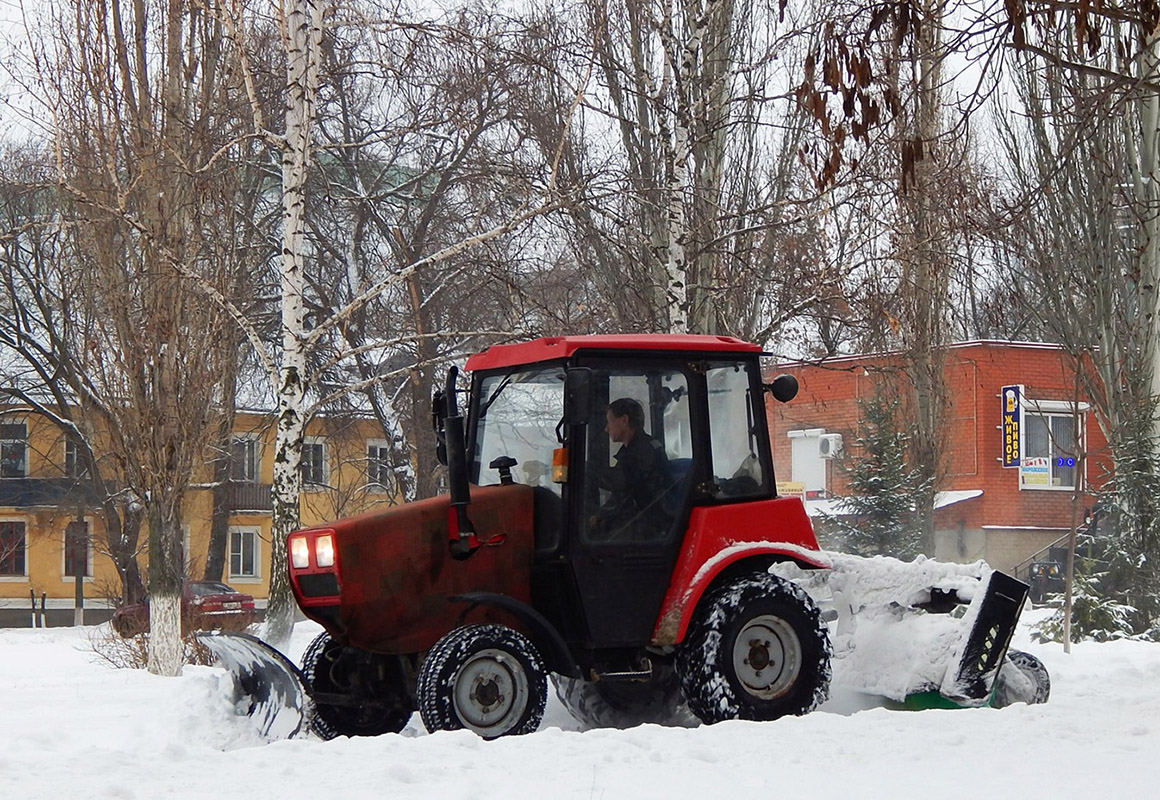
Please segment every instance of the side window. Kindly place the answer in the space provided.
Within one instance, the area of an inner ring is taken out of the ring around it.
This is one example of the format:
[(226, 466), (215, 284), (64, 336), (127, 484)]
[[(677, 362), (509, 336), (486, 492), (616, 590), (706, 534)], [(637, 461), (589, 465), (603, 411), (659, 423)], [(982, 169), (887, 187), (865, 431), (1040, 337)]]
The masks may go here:
[(26, 560), (27, 548), (26, 529), (24, 521), (0, 521), (0, 577), (11, 578), (18, 578), (26, 575)]
[(65, 439), (65, 450), (64, 471), (66, 477), (81, 479), (88, 477), (87, 471), (82, 465), (82, 458), (81, 447), (75, 439), (70, 437)]
[(768, 493), (769, 482), (762, 465), (755, 416), (755, 404), (751, 395), (751, 377), (747, 365), (739, 362), (712, 362), (706, 373), (711, 444), (711, 458), (715, 496), (722, 499), (745, 497)]
[(1075, 489), (1077, 477), (1077, 448), (1075, 438), (1075, 421), (1071, 413), (1049, 413), (1033, 410), (1035, 401), (1030, 401), (1024, 417), (1025, 433), (1023, 461), (1020, 471), (1020, 489)]
[(230, 550), (229, 555), (230, 563), (229, 574), (231, 579), (253, 579), (259, 577), (260, 551), (260, 539), (258, 530), (245, 528), (230, 528)]
[(371, 491), (384, 492), (393, 484), (393, 474), (391, 468), (390, 450), (387, 442), (380, 440), (369, 440), (367, 444), (367, 481), (368, 487)]
[(590, 542), (632, 542), (661, 541), (672, 535), (674, 524), (687, 492), (693, 456), (688, 381), (684, 373), (678, 369), (660, 367), (636, 371), (594, 370), (595, 396), (599, 399), (588, 427), (583, 538)]
[(84, 521), (73, 521), (68, 523), (65, 533), (64, 562), (64, 576), (69, 577), (91, 577), (91, 543), (88, 523)]
[(255, 437), (239, 436), (232, 439), (230, 456), (231, 480), (245, 482), (253, 482), (258, 480), (258, 453), (259, 441)]
[(303, 483), (306, 490), (317, 490), (326, 486), (328, 476), (325, 441), (307, 439), (302, 446), (302, 459), (300, 465)]
[(27, 429), (25, 423), (5, 423), (0, 425), (0, 478), (24, 478), (27, 473)]

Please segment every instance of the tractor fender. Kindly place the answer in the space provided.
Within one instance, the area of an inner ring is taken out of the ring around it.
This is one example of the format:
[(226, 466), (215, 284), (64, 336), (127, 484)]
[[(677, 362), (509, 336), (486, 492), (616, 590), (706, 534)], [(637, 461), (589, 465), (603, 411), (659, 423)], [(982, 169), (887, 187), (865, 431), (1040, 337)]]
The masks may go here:
[(672, 646), (683, 641), (696, 608), (704, 594), (715, 584), (739, 573), (765, 572), (775, 563), (791, 561), (804, 569), (828, 569), (831, 565), (825, 553), (788, 542), (742, 542), (725, 547), (694, 569), (687, 565), (679, 565), (665, 597), (651, 643), (656, 646)]
[(543, 656), (549, 670), (573, 678), (580, 678), (582, 675), (570, 649), (560, 633), (550, 621), (534, 608), (522, 601), (504, 594), (483, 592), (471, 592), (452, 596), (447, 599), (453, 602), (465, 602), (471, 604), (463, 611), (461, 616), (465, 616), (476, 606), (493, 606), (511, 613), (528, 626), (527, 632)]

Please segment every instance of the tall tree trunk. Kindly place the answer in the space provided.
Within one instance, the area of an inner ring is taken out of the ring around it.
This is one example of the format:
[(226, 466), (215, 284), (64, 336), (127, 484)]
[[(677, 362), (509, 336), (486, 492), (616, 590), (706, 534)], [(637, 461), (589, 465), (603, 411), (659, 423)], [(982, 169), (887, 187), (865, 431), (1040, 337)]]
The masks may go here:
[(935, 547), (934, 504), (941, 472), (944, 409), (946, 401), (944, 373), (946, 322), (946, 296), (949, 279), (948, 257), (944, 250), (942, 215), (938, 207), (939, 155), (935, 149), (941, 134), (941, 37), (942, 0), (926, 0), (923, 10), (923, 24), (915, 42), (916, 54), (910, 59), (912, 102), (910, 115), (900, 115), (900, 140), (902, 151), (899, 198), (903, 308), (903, 337), (910, 387), (913, 430), (911, 456), (925, 487), (916, 500), (918, 520), (922, 531), (921, 552), (933, 556)]
[(305, 426), (306, 368), (307, 348), (304, 311), (305, 275), (305, 218), (306, 186), (313, 158), (312, 141), (319, 88), (319, 63), (325, 3), (320, 0), (283, 0), (282, 32), (287, 58), (288, 101), (285, 116), (285, 139), (282, 157), (283, 245), (281, 268), (281, 359), (278, 386), (278, 413), (274, 461), (270, 591), (265, 634), (275, 646), (287, 641), (294, 625), (294, 606), (287, 573), (286, 538), (300, 523), (301, 457)]

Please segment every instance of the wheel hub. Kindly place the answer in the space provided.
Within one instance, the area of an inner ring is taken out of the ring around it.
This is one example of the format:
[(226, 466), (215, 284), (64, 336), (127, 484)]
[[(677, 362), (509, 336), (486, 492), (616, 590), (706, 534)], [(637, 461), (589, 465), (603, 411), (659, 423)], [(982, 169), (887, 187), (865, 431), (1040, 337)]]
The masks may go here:
[(489, 710), (498, 704), (504, 702), (504, 696), (500, 690), (500, 681), (494, 677), (488, 679), (478, 678), (471, 697), (483, 710)]
[(796, 682), (801, 670), (802, 659), (801, 644), (793, 630), (782, 618), (771, 615), (763, 615), (752, 619), (738, 632), (733, 649), (733, 663), (734, 671), (743, 687), (749, 693), (764, 700), (772, 700), (786, 693)]
[(486, 735), (500, 735), (518, 722), (528, 701), (529, 691), (527, 676), (509, 654), (497, 649), (489, 649), (478, 652), (464, 664), (456, 679), (453, 698), (456, 714), (465, 727)]

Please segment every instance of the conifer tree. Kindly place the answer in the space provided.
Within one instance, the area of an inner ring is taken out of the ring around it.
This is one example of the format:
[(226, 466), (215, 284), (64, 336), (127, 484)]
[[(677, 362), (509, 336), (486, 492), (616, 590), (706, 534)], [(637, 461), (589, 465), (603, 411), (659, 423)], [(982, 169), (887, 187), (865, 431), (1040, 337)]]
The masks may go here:
[(919, 471), (907, 461), (908, 436), (899, 429), (899, 401), (877, 393), (861, 402), (859, 434), (854, 444), (860, 452), (849, 468), (848, 496), (842, 499), (842, 509), (847, 516), (840, 518), (841, 535), (848, 550), (860, 555), (886, 555), (901, 558), (911, 558), (920, 552), (922, 533), (921, 519), (916, 512), (916, 501), (929, 487)]

